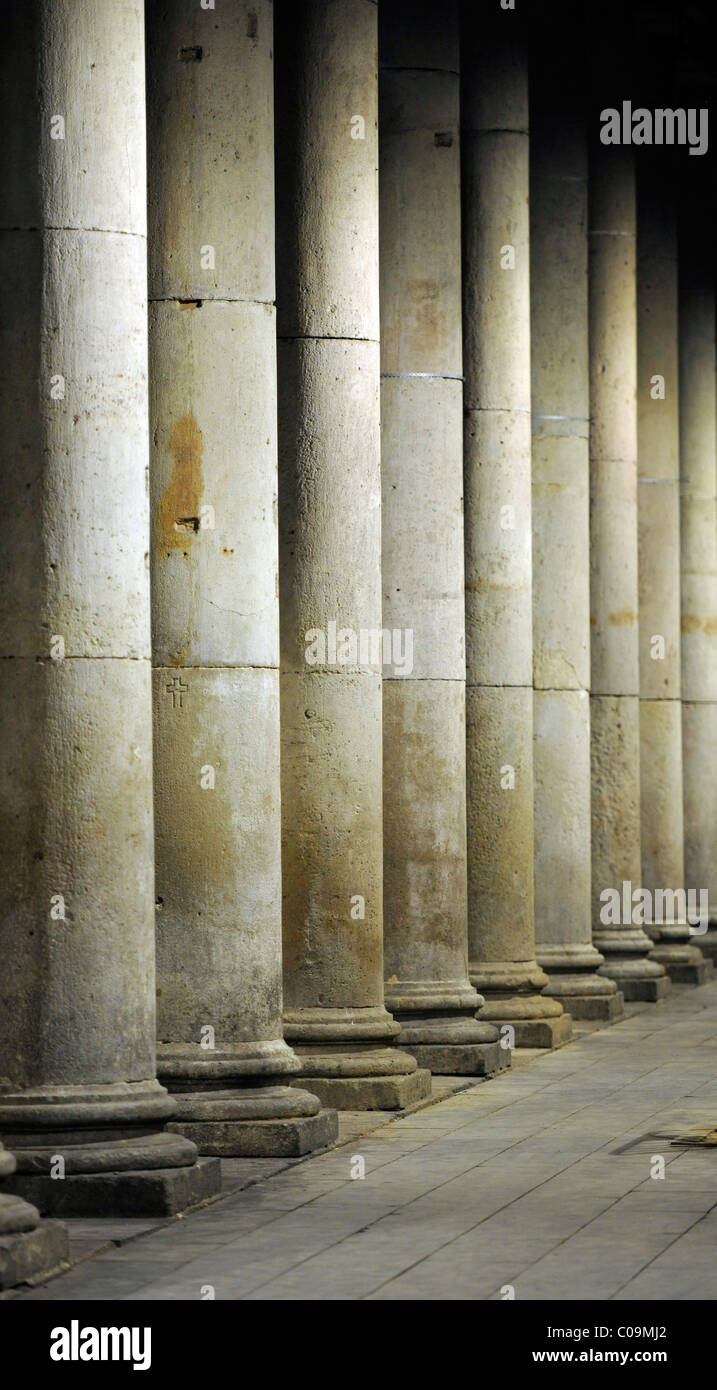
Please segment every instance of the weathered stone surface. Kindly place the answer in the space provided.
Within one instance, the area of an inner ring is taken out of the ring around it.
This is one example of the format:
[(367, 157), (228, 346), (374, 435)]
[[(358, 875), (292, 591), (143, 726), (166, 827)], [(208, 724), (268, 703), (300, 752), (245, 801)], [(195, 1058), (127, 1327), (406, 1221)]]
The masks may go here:
[[(278, 366), (279, 370), (279, 496), (281, 653), (283, 942), (286, 1038), (363, 1057), (362, 1043), (394, 1036), (399, 1029), (383, 1006), (382, 744), (381, 665), (377, 642), (381, 627), (381, 530), (377, 140), (377, 7), (362, 0), (314, 0), (301, 6), (283, 0), (276, 6)], [(329, 1084), (317, 1082), (315, 1093), (334, 1106)], [(390, 1109), (396, 1104), (396, 1085), (384, 1098)]]
[(16, 1158), (0, 1144), (0, 1291), (28, 1281), (37, 1279), (57, 1270), (69, 1257), (69, 1237), (67, 1228), (58, 1223), (41, 1222), (37, 1208), (13, 1193), (5, 1193), (6, 1180), (16, 1171)]
[(662, 964), (671, 980), (676, 983), (700, 986), (710, 982), (713, 977), (713, 963), (704, 957), (700, 949), (684, 945), (680, 941), (672, 945), (661, 939), (660, 945), (651, 955), (653, 959), (657, 959)]
[[(460, 235), (460, 180), (458, 132), (457, 5), (424, 4), (423, 60), (417, 66), (414, 22), (407, 24), (405, 6), (379, 9), (380, 51), (391, 56), (380, 74), (381, 162), (380, 238), (383, 624), (393, 632), (411, 633), (411, 667), (385, 666), (383, 688), (384, 955), (386, 1004), (403, 1027), (397, 1042), (434, 1069), (444, 1071), (449, 1057), (461, 1071), (483, 1075), (496, 1050), (497, 1032), (472, 1020), (480, 999), (468, 982), (465, 781), (465, 704)], [(453, 1049), (435, 1046), (438, 1041), (464, 1044)], [(427, 183), (435, 196), (424, 198)]]
[(671, 990), (670, 977), (665, 973), (660, 977), (646, 978), (641, 974), (639, 978), (630, 978), (623, 972), (620, 976), (620, 990), (626, 1002), (659, 1002), (669, 997)]
[(572, 1039), (572, 1018), (568, 1013), (562, 1013), (559, 1017), (544, 1019), (508, 1019), (515, 1031), (515, 1047), (551, 1049), (563, 1045)]
[(263, 1120), (313, 1116), (319, 1112), (320, 1106), (315, 1096), (285, 1085), (272, 1087), (258, 1087), (230, 1090), (206, 1090), (184, 1092), (175, 1096), (176, 1114), (173, 1124), (190, 1120), (202, 1121), (209, 1120)]
[(6, 1290), (28, 1282), (33, 1283), (60, 1271), (69, 1260), (69, 1238), (67, 1229), (61, 1222), (45, 1222), (33, 1229), (10, 1235), (0, 1235), (0, 1290)]
[(0, 1237), (5, 1237), (34, 1229), (39, 1223), (40, 1217), (36, 1209), (20, 1198), (0, 1191)]
[(222, 1120), (181, 1121), (173, 1122), (170, 1127), (193, 1141), (202, 1154), (237, 1157), (296, 1157), (332, 1145), (338, 1137), (338, 1118), (335, 1110), (321, 1109), (317, 1098), (316, 1114), (285, 1119)]
[(15, 1189), (44, 1213), (68, 1216), (172, 1216), (215, 1195), (221, 1190), (221, 1173), (218, 1159), (200, 1158), (182, 1167), (136, 1171), (79, 1172), (69, 1174), (62, 1180), (55, 1180), (47, 1175), (22, 1173), (12, 1180)]
[[(156, 0), (149, 7), (151, 285), (150, 364), (155, 796), (159, 1069), (178, 1094), (179, 1133), (198, 1127), (206, 1142), (216, 1120), (226, 1121), (211, 1153), (251, 1152), (242, 1122), (259, 1113), (295, 1117), (306, 1146), (317, 1126), (300, 1126), (306, 1109), (288, 1088), (271, 1102), (202, 1092), (200, 1083), (244, 1086), (294, 1073), (299, 1065), (282, 1037), (281, 878), (276, 392), (274, 255), (272, 6), (265, 0), (210, 13), (185, 0), (171, 6)], [(292, 1142), (280, 1126), (262, 1130), (262, 1153), (269, 1153), (272, 1134), (281, 1155)]]
[[(402, 1076), (415, 1073), (417, 1069), (416, 1061), (397, 1047), (389, 1048), (368, 1048), (357, 1043), (354, 1048), (326, 1044), (309, 1047), (298, 1045), (296, 1049), (301, 1065), (301, 1076), (312, 1083), (315, 1078), (325, 1076), (348, 1077), (356, 1078), (363, 1076), (369, 1077)], [(297, 1077), (291, 1085), (301, 1085), (301, 1080)]]
[[(638, 476), (640, 735), (640, 781), (642, 886), (649, 890), (681, 890), (685, 887), (684, 857), (682, 714), (681, 704), (680, 553), (677, 228), (674, 209), (663, 194), (656, 194), (645, 179), (638, 205)], [(646, 930), (656, 944), (649, 957), (663, 965), (672, 980), (700, 984), (710, 975), (686, 920), (665, 926), (656, 920), (647, 922)]]
[(527, 57), (521, 43), (481, 34), (478, 41), (467, 24), (462, 61), (463, 292), (467, 794), (469, 967), (471, 983), (482, 993), (498, 990), (501, 1000), (488, 998), (480, 1019), (510, 1021), (510, 1006), (499, 979), (509, 973), (517, 995), (541, 989), (549, 982), (535, 961), (533, 857), (533, 733), (529, 202), (529, 156)]
[(494, 1023), (502, 1029), (507, 1025), (514, 1030), (514, 1046), (519, 1047), (553, 1047), (569, 1040), (572, 1035), (572, 1019), (564, 1010), (560, 999), (543, 994), (517, 993), (508, 993), (505, 987), (499, 992), (487, 994), (486, 1002), (479, 1015), (480, 1020)]
[[(0, 1132), (18, 1147), (21, 1169), (43, 1164), (47, 1144), (61, 1150), (80, 1141), (89, 1173), (106, 1163), (104, 1143), (119, 1140), (113, 1181), (118, 1201), (129, 1202), (137, 1179), (121, 1172), (123, 1138), (153, 1135), (174, 1108), (155, 1072), (154, 925), (149, 590), (145, 112), (143, 5), (38, 1), (31, 16), (10, 16), (5, 35), (10, 85), (3, 85), (2, 100), (9, 103), (14, 168), (3, 207), (3, 269), (7, 272), (6, 343), (11, 364), (0, 399), (4, 491), (15, 520), (1, 558), (9, 576), (0, 615), (0, 654), (4, 671), (0, 704), (0, 836), (8, 859), (0, 896), (3, 961), (0, 1042)], [(58, 1194), (106, 1179), (75, 1174), (61, 1182), (22, 1171), (13, 1191), (38, 1190), (43, 1211), (58, 1201)], [(167, 1137), (165, 1164), (187, 1164), (165, 1187), (191, 1185), (195, 1150), (176, 1160), (176, 1140)]]
[[(248, 300), (274, 303), (274, 252), (267, 230), (273, 223), (273, 20), (271, 0), (239, 0), (228, 6), (203, 7), (190, 0), (151, 0), (147, 39), (151, 94), (150, 148), (151, 176), (148, 190), (150, 243), (167, 252), (150, 260), (150, 297), (154, 299)], [(214, 268), (201, 266), (200, 251), (205, 243), (214, 246)]]
[[(715, 313), (714, 268), (709, 257), (691, 243), (687, 228), (697, 205), (693, 200), (685, 210), (685, 223), (680, 232), (679, 298), (680, 562), (682, 715), (685, 883), (688, 888), (708, 890), (710, 918), (713, 928), (717, 913), (716, 855), (717, 831), (717, 559), (717, 443), (715, 373)], [(717, 959), (716, 949), (704, 936), (693, 939), (702, 951)]]
[[(16, 1158), (18, 1174), (49, 1174), (58, 1182), (64, 1181), (62, 1177), (55, 1178), (52, 1171), (57, 1165), (58, 1157), (62, 1159), (66, 1174), (99, 1174), (108, 1172), (139, 1171), (192, 1165), (196, 1158), (196, 1151), (190, 1143), (165, 1131), (144, 1138), (118, 1139), (103, 1142), (97, 1141), (65, 1143), (53, 1136), (54, 1142), (41, 1145), (25, 1146), (26, 1135), (13, 1136), (13, 1153)], [(12, 1182), (14, 1187), (16, 1180), (14, 1176)]]
[[(280, 337), (379, 339), (377, 152), (378, 121), (377, 46), (377, 6), (364, 0), (314, 0), (298, 6), (291, 0), (280, 0), (274, 5), (276, 46), (277, 292)], [(362, 116), (364, 137), (351, 123), (354, 112)]]
[(414, 1012), (398, 1013), (402, 1026), (396, 1045), (416, 1059), (419, 1067), (427, 1067), (433, 1074), (450, 1075), (492, 1075), (510, 1065), (510, 1050), (500, 1038), (496, 1027), (472, 1017), (456, 1014), (452, 1016), (437, 1009), (435, 1013), (421, 1015)]
[(339, 1110), (395, 1110), (402, 1109), (430, 1095), (431, 1087), (431, 1072), (420, 1068), (409, 1074), (397, 1075), (320, 1076), (314, 1075), (298, 1080), (297, 1085), (311, 1084), (312, 1089), (324, 1105)]
[(717, 965), (717, 932), (710, 926), (707, 932), (698, 938), (700, 949), (704, 958), (711, 960), (713, 965)]
[(536, 959), (549, 977), (544, 992), (560, 1000), (571, 1014), (574, 1000), (581, 1016), (618, 1017), (622, 1005), (615, 983), (594, 974), (604, 960), (591, 941), (590, 824), (590, 759), (589, 434), (587, 184), (587, 133), (574, 111), (558, 117), (545, 113), (549, 98), (539, 90), (535, 100), (531, 145), (530, 295), (531, 299), (533, 653), (534, 693), (534, 875)]
[[(612, 1022), (620, 1018), (624, 1009), (624, 996), (621, 990), (601, 993), (579, 992), (584, 986), (584, 977), (559, 976), (551, 982), (555, 997), (559, 998), (566, 1011), (574, 1019)], [(601, 984), (614, 984), (609, 980), (600, 980)]]
[(511, 1050), (504, 1048), (498, 1038), (497, 1030), (492, 1027), (491, 1031), (495, 1039), (480, 1044), (458, 1043), (401, 1043), (402, 1047), (412, 1054), (421, 1068), (427, 1068), (431, 1074), (452, 1076), (465, 1075), (490, 1077), (510, 1066)]

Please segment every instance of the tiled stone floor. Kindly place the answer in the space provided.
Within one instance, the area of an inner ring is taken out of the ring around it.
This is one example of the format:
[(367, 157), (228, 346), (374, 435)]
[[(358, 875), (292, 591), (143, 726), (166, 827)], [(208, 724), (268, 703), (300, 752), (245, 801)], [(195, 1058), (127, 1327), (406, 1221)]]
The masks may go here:
[[(517, 1067), (495, 1080), (457, 1091), (449, 1081), (438, 1084), (446, 1099), (389, 1123), (386, 1116), (343, 1117), (343, 1146), (304, 1161), (289, 1163), (235, 1161), (224, 1168), (227, 1195), (185, 1217), (159, 1225), (145, 1222), (71, 1222), (76, 1267), (40, 1288), (9, 1294), (9, 1298), (56, 1300), (362, 1300), (480, 1300), (505, 1298), (507, 1284), (521, 1300), (618, 1299), (684, 1300), (717, 1298), (717, 1149), (690, 1149), (670, 1144), (671, 1137), (717, 1126), (717, 987), (717, 982), (698, 989), (678, 988), (664, 1005), (635, 1007), (620, 1024), (587, 1031), (557, 1053), (519, 1055)], [(351, 1179), (357, 1156), (364, 1160), (365, 1178)], [(664, 1158), (664, 1179), (652, 1174)]]

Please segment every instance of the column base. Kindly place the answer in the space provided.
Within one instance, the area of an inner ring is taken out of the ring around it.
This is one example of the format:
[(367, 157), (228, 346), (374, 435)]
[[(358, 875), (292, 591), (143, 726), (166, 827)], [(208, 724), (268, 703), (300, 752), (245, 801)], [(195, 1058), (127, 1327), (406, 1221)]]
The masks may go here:
[(657, 1003), (669, 997), (671, 993), (671, 983), (669, 977), (664, 973), (660, 976), (648, 978), (638, 977), (633, 979), (618, 977), (619, 986), (625, 1002), (646, 1002)]
[(53, 1143), (23, 1147), (22, 1142), (27, 1136), (14, 1136), (12, 1152), (17, 1161), (17, 1171), (8, 1182), (0, 1182), (0, 1192), (11, 1185), (12, 1191), (33, 1204), (44, 1214), (75, 1216), (158, 1216), (174, 1215), (221, 1191), (221, 1167), (215, 1159), (198, 1159), (196, 1147), (181, 1136), (165, 1133), (102, 1142), (70, 1143), (58, 1139)]
[(604, 957), (606, 962), (596, 972), (599, 976), (613, 980), (623, 995), (625, 1002), (659, 1002), (670, 994), (670, 982), (662, 964), (652, 958), (653, 943), (640, 926), (606, 927), (602, 923), (594, 931), (594, 944)]
[(221, 1084), (239, 1088), (261, 1085), (269, 1087), (282, 1083), (286, 1077), (297, 1072), (298, 1064), (291, 1048), (282, 1037), (267, 1041), (244, 1042), (219, 1046), (208, 1050), (198, 1043), (160, 1041), (157, 1046), (157, 1078), (173, 1094), (178, 1091), (210, 1089)]
[[(69, 1235), (66, 1227), (60, 1223), (50, 1222), (41, 1224), (38, 1210), (13, 1192), (9, 1194), (0, 1191), (0, 1291), (28, 1282), (35, 1282), (60, 1270), (69, 1261)], [(0, 1144), (0, 1185), (16, 1171), (16, 1159)]]
[(288, 1012), (285, 1016), (285, 1034), (299, 1060), (300, 1071), (290, 1084), (308, 1090), (326, 1106), (339, 1110), (399, 1110), (431, 1096), (431, 1072), (418, 1068), (415, 1058), (393, 1046), (401, 1026), (382, 1005), (365, 1008), (306, 1008)]
[(624, 995), (611, 980), (609, 983), (614, 985), (612, 992), (593, 992), (585, 991), (585, 981), (581, 976), (572, 981), (560, 981), (560, 989), (550, 987), (545, 993), (558, 998), (572, 1018), (587, 1021), (601, 1021), (612, 1022), (622, 1017), (624, 1013)]
[(515, 1047), (522, 1047), (551, 1049), (561, 1046), (572, 1038), (572, 1017), (566, 1013), (558, 1001), (539, 996), (498, 998), (489, 996), (479, 1016), (481, 1022), (493, 1022), (497, 1027), (510, 1026), (513, 1030)]
[(590, 943), (568, 943), (557, 945), (537, 946), (536, 951), (540, 964), (548, 972), (548, 983), (542, 992), (543, 996), (557, 999), (572, 1017), (585, 1020), (612, 1021), (622, 1016), (624, 1009), (624, 999), (614, 981), (598, 972), (605, 959)]
[(413, 1044), (403, 1043), (404, 1048), (415, 1058), (419, 1068), (424, 1068), (434, 1075), (491, 1077), (510, 1066), (510, 1049), (503, 1047), (500, 1041), (481, 1044)]
[(687, 921), (678, 921), (665, 923), (650, 923), (646, 929), (654, 943), (649, 958), (662, 965), (673, 983), (688, 984), (696, 987), (708, 983), (713, 977), (713, 963), (702, 954), (701, 945), (694, 944), (694, 936)]
[(100, 1174), (70, 1174), (60, 1181), (45, 1175), (19, 1175), (13, 1186), (45, 1213), (74, 1217), (106, 1216), (151, 1217), (174, 1216), (219, 1193), (221, 1189), (221, 1172), (219, 1160), (211, 1158), (198, 1158), (188, 1167), (130, 1172), (111, 1172)]
[(698, 938), (699, 947), (705, 959), (710, 960), (714, 966), (717, 966), (717, 925), (711, 922), (706, 933)]
[(575, 1019), (599, 1020), (608, 1024), (624, 1015), (624, 999), (613, 980), (599, 973), (600, 966), (604, 966), (604, 958), (590, 942), (562, 942), (555, 945), (539, 945), (535, 949), (536, 956), (547, 973), (547, 983), (543, 994), (547, 998), (559, 1000), (564, 1009)]
[(1, 1194), (0, 1199), (0, 1290), (6, 1290), (28, 1282), (36, 1282), (61, 1270), (69, 1261), (69, 1238), (67, 1228), (59, 1222), (41, 1222), (37, 1209), (16, 1196)]
[(203, 1090), (175, 1095), (178, 1116), (166, 1126), (170, 1132), (182, 1135), (196, 1145), (201, 1154), (228, 1157), (296, 1157), (330, 1146), (338, 1137), (338, 1118), (335, 1110), (322, 1110), (320, 1100), (314, 1095), (289, 1085), (244, 1090)]
[(490, 1076), (510, 1066), (510, 1049), (504, 1046), (497, 1029), (474, 1019), (417, 1019), (414, 1015), (403, 1019), (399, 1016), (402, 1026), (396, 1045), (415, 1058), (418, 1066), (438, 1075), (459, 1075)]
[(514, 1031), (514, 1046), (551, 1049), (561, 1046), (572, 1038), (572, 1020), (558, 1000), (545, 997), (543, 991), (549, 982), (548, 977), (535, 960), (524, 962), (472, 963), (469, 969), (471, 983), (485, 996), (485, 1002), (478, 1015), (479, 1022), (492, 1024), (500, 1029), (508, 1025)]
[(466, 980), (428, 981), (399, 981), (392, 979), (386, 982), (386, 1004), (402, 1029), (396, 1039), (396, 1046), (414, 1057), (420, 1067), (429, 1069), (432, 1074), (490, 1076), (510, 1066), (510, 1052), (495, 1027), (477, 1020), (476, 1013), (485, 1001)]
[(373, 1049), (329, 1052), (320, 1048), (296, 1047), (302, 1069), (293, 1086), (310, 1087), (313, 1095), (317, 1096), (323, 1105), (342, 1111), (399, 1110), (431, 1096), (431, 1071), (419, 1068), (414, 1057), (396, 1049)]
[(704, 957), (700, 949), (688, 946), (660, 942), (650, 954), (650, 958), (661, 964), (672, 982), (698, 987), (712, 981), (714, 977), (714, 968), (711, 960)]

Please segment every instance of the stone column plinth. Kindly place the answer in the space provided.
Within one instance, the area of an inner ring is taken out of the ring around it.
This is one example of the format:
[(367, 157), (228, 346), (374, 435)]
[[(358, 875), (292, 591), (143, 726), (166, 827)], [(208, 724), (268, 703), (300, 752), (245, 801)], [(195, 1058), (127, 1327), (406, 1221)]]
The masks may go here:
[(611, 1020), (621, 1015), (623, 1000), (613, 980), (596, 973), (605, 960), (591, 943), (590, 760), (589, 419), (587, 235), (587, 147), (585, 130), (574, 117), (554, 117), (538, 109), (532, 117), (530, 222), (531, 292), (532, 478), (535, 865), (534, 870), (536, 956), (550, 978), (545, 993), (560, 1000), (574, 1017)]
[(658, 1000), (670, 987), (662, 965), (647, 958), (653, 944), (641, 926), (632, 920), (632, 894), (640, 888), (640, 746), (638, 657), (636, 319), (635, 176), (631, 150), (599, 146), (593, 156), (589, 194), (590, 468), (592, 855), (593, 942), (607, 959), (601, 971), (617, 982), (626, 999)]
[(679, 313), (681, 577), (681, 648), (685, 882), (688, 888), (707, 894), (709, 927), (707, 933), (693, 937), (703, 954), (717, 964), (717, 451), (715, 397), (715, 297), (713, 271), (695, 245), (693, 220), (680, 232)]
[(194, 1140), (204, 1153), (235, 1155), (299, 1154), (333, 1141), (338, 1130), (335, 1112), (321, 1112), (318, 1098), (289, 1086), (301, 1065), (282, 1034), (280, 775), (273, 142), (273, 18), (270, 0), (240, 0), (228, 7), (204, 11), (191, 0), (151, 0), (148, 12), (149, 146), (150, 382), (156, 871), (159, 1075), (177, 1096), (178, 1114), (170, 1127)]
[[(69, 1238), (67, 1228), (61, 1223), (53, 1221), (41, 1223), (39, 1213), (36, 1208), (20, 1198), (3, 1191), (0, 1195), (0, 1291), (47, 1276), (58, 1271), (69, 1259)], [(0, 1180), (8, 1179), (17, 1167), (15, 1158), (0, 1145)]]
[(646, 187), (638, 198), (637, 246), (638, 402), (638, 516), (641, 836), (642, 887), (645, 891), (645, 931), (658, 943), (651, 953), (676, 983), (704, 984), (712, 968), (691, 938), (684, 895), (682, 728), (680, 656), (680, 540), (677, 233), (672, 205)]
[(195, 1145), (162, 1129), (176, 1105), (155, 1078), (154, 912), (150, 661), (144, 33), (140, 0), (107, 6), (103, 0), (39, 0), (8, 14), (4, 38), (7, 168), (2, 239), (7, 357), (0, 407), (3, 488), (11, 520), (2, 545), (2, 608), (0, 612), (0, 835), (5, 857), (0, 903), (0, 1135), (19, 1161), (11, 1189), (45, 1210), (73, 1214), (111, 1211), (172, 1212), (219, 1189), (219, 1163), (197, 1163)]
[(529, 229), (529, 160), (527, 59), (520, 45), (465, 27), (462, 60), (464, 449), (467, 708), (468, 908), (470, 979), (486, 998), (482, 1019), (512, 1025), (517, 1045), (550, 1047), (567, 1039), (572, 1026), (559, 1001), (540, 994), (549, 980), (535, 960), (533, 873), (533, 759)]
[(464, 648), (461, 291), (458, 16), (457, 0), (391, 0), (379, 9), (380, 97), (380, 242), (383, 626), (401, 644), (384, 666), (383, 693), (385, 998), (402, 1029), (397, 1042), (435, 1073), (489, 1074), (510, 1060), (495, 1027), (475, 1020), (483, 1001), (468, 980), (465, 773), (465, 652)]
[(303, 1078), (319, 1097), (342, 1108), (396, 1109), (429, 1093), (430, 1075), (412, 1057), (391, 1046), (400, 1028), (383, 1004), (382, 895), (381, 504), (379, 413), (377, 127), (377, 6), (369, 0), (283, 0), (276, 8), (277, 68), (277, 296), (279, 347), (279, 455), (284, 989), (286, 1036), (301, 1056)]

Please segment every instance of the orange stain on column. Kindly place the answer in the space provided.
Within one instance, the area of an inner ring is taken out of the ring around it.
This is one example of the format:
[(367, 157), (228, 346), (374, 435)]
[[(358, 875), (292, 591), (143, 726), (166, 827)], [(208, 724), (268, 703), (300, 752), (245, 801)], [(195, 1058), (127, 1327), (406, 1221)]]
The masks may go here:
[(194, 417), (187, 414), (179, 418), (172, 428), (169, 439), (169, 451), (172, 457), (172, 473), (159, 504), (157, 516), (158, 542), (161, 547), (179, 549), (186, 547), (189, 538), (199, 530), (200, 520), (199, 514), (203, 483), (202, 465), (203, 449), (203, 436)]

